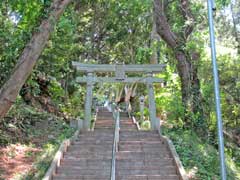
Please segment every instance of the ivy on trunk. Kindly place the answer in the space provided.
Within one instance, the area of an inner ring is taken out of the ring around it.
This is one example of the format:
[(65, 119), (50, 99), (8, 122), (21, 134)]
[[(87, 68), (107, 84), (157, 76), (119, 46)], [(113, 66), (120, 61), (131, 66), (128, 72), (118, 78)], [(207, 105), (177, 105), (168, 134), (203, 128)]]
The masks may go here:
[[(194, 28), (194, 18), (191, 12), (189, 2), (188, 0), (180, 0), (180, 13), (184, 20), (191, 23), (186, 23), (182, 30), (183, 33), (179, 34), (174, 33), (171, 28), (168, 19), (166, 15), (166, 7), (169, 3), (167, 1), (159, 0), (154, 0), (154, 23), (156, 23), (156, 31), (165, 42), (172, 50), (176, 59), (177, 69), (181, 82), (181, 86), (182, 102), (185, 108), (185, 121), (188, 125), (193, 124), (197, 128), (202, 127), (203, 132), (205, 128), (205, 124), (203, 120), (202, 99), (200, 88), (200, 82), (198, 76), (198, 66), (197, 66), (200, 56), (197, 52), (188, 52), (185, 47), (186, 47), (187, 39), (191, 34)], [(190, 113), (195, 117), (191, 119)], [(190, 121), (194, 120), (194, 122)]]
[(42, 52), (50, 37), (51, 32), (53, 32), (55, 26), (67, 5), (71, 3), (71, 0), (54, 0), (51, 5), (48, 19), (44, 19), (38, 29), (38, 31), (34, 33), (29, 43), (25, 47), (22, 54), (19, 58), (17, 63), (10, 77), (0, 90), (0, 118), (4, 117), (8, 111), (14, 103), (18, 95), (21, 88), (31, 73), (38, 59)]

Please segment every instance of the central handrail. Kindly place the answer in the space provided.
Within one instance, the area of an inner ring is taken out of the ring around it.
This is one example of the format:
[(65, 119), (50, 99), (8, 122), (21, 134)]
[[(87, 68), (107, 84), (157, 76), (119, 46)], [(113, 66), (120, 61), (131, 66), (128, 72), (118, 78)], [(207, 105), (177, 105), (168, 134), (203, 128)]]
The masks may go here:
[(112, 151), (112, 155), (111, 170), (111, 180), (115, 180), (115, 176), (116, 172), (115, 174), (116, 166), (116, 152), (118, 152), (119, 135), (120, 125), (120, 115), (119, 111), (115, 105), (112, 105), (112, 109), (113, 117), (115, 122), (114, 135)]

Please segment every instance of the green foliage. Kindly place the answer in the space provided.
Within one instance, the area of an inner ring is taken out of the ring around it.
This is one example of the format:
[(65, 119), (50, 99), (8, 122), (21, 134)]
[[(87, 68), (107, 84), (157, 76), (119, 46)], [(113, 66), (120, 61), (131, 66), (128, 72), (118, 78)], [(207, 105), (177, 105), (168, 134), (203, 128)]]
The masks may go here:
[[(164, 133), (170, 137), (173, 142), (177, 152), (186, 170), (188, 175), (194, 179), (220, 179), (219, 168), (219, 157), (216, 148), (204, 141), (199, 138), (195, 132), (181, 129), (177, 129), (164, 129)], [(240, 179), (240, 167), (235, 164), (228, 154), (226, 154), (226, 160), (228, 167), (228, 180), (235, 180)]]
[(216, 0), (216, 1), (218, 8), (220, 8), (228, 5), (231, 1), (229, 0)]
[(164, 75), (164, 78), (168, 85), (163, 88), (159, 88), (156, 92), (156, 97), (157, 113), (160, 117), (161, 120), (167, 121), (173, 125), (173, 126), (182, 127), (184, 126), (183, 118), (184, 116), (184, 109), (182, 104), (179, 80), (177, 76), (174, 72), (174, 68), (168, 66)]
[(47, 142), (46, 141), (42, 147), (42, 153), (38, 155), (37, 159), (34, 164), (34, 167), (29, 173), (20, 175), (19, 180), (32, 180), (39, 179), (43, 178), (51, 163), (55, 154), (63, 140), (64, 140), (71, 137), (73, 134), (74, 130), (70, 128), (69, 127), (68, 125), (64, 124), (63, 125), (61, 128), (59, 126), (55, 127), (55, 132), (56, 130), (56, 128), (60, 128), (61, 132), (57, 132), (59, 133), (56, 139), (52, 139)]
[[(36, 147), (41, 150), (41, 153), (37, 153), (37, 157), (33, 157), (35, 161), (32, 169), (27, 173), (26, 172), (17, 174), (13, 179), (20, 180), (20, 179), (29, 180), (42, 179), (52, 160), (55, 154), (63, 140), (72, 136), (75, 130), (75, 129), (69, 127), (63, 119), (48, 113), (39, 111), (35, 108), (28, 106), (24, 105), (19, 99), (18, 102), (11, 110), (7, 118), (5, 118), (0, 128), (1, 133), (0, 140), (1, 146), (14, 143), (20, 143), (24, 146), (31, 147)], [(27, 156), (36, 156), (36, 154), (27, 154)], [(9, 155), (14, 156), (14, 153)], [(45, 125), (47, 121), (47, 125), (43, 126)]]
[[(207, 135), (200, 138), (190, 131), (181, 131), (182, 128), (192, 129), (195, 124), (202, 125), (197, 116), (185, 111), (182, 105), (180, 83), (177, 73), (175, 57), (172, 52), (163, 41), (151, 43), (152, 19), (152, 2), (148, 0), (123, 0), (119, 1), (113, 0), (99, 0), (95, 1), (85, 0), (80, 2), (75, 2), (68, 7), (58, 23), (53, 34), (41, 56), (35, 69), (26, 83), (30, 89), (28, 89), (34, 97), (42, 96), (42, 90), (37, 80), (40, 76), (46, 78), (49, 83), (47, 91), (54, 105), (59, 108), (62, 114), (67, 118), (83, 117), (85, 92), (85, 85), (76, 83), (75, 79), (78, 75), (71, 66), (71, 61), (75, 60), (86, 63), (109, 63), (142, 64), (149, 63), (151, 55), (157, 50), (159, 63), (164, 63), (168, 65), (165, 74), (157, 75), (165, 79), (166, 86), (155, 85), (155, 90), (157, 110), (157, 115), (168, 125), (175, 128), (169, 134), (173, 140), (185, 166), (190, 171), (195, 165), (198, 169), (197, 176), (201, 179), (219, 178), (216, 151), (217, 140), (216, 135), (216, 121), (210, 55), (208, 49), (209, 39), (206, 7), (202, 1), (196, 0), (190, 2), (195, 28), (191, 35), (186, 39), (182, 39), (186, 44), (180, 48), (190, 53), (197, 52), (200, 56), (200, 61), (194, 62), (198, 68), (198, 73), (201, 80), (201, 89), (203, 101), (204, 121), (207, 125)], [(0, 88), (8, 78), (19, 56), (34, 32), (39, 31), (38, 26), (43, 19), (47, 17), (49, 12), (50, 0), (34, 0), (30, 1), (2, 0), (0, 6)], [(240, 109), (239, 100), (240, 94), (239, 67), (239, 54), (236, 54), (236, 44), (232, 24), (229, 20), (229, 15), (217, 10), (216, 17), (217, 47), (221, 90), (222, 110), (224, 123), (224, 127), (230, 131), (240, 128)], [(5, 144), (20, 141), (20, 139), (13, 139), (5, 130), (11, 129), (18, 137), (17, 130), (21, 129), (28, 135), (29, 129), (37, 119), (45, 119), (50, 118), (48, 114), (35, 109), (36, 107), (26, 106), (19, 96), (16, 104), (2, 124), (0, 130), (0, 143)], [(181, 13), (178, 1), (169, 1), (170, 3), (167, 7), (167, 17), (171, 27), (178, 37), (184, 35), (184, 28), (191, 22), (185, 21)], [(45, 148), (49, 158), (55, 151), (57, 144), (69, 134), (62, 129), (63, 135), (59, 135), (59, 142), (50, 142)], [(94, 89), (94, 94), (101, 100), (105, 99), (104, 94), (105, 90), (116, 86), (101, 84)], [(230, 146), (226, 149), (229, 154), (227, 158), (229, 164), (231, 157), (239, 160), (239, 152)], [(144, 111), (145, 121), (141, 125), (144, 129), (148, 129), (150, 125), (148, 119), (149, 113), (146, 107)], [(228, 5), (229, 0), (216, 0), (218, 9)], [(145, 85), (139, 85), (138, 94), (147, 94)], [(50, 157), (46, 165), (44, 161), (39, 169), (46, 169), (50, 161)], [(214, 148), (206, 143), (203, 143), (202, 139), (215, 146)], [(101, 93), (97, 93), (100, 86), (104, 86)], [(185, 125), (190, 123), (190, 127)]]
[(12, 1), (3, 0), (0, 4), (0, 10), (1, 8), (0, 15), (0, 66), (1, 72), (0, 79), (0, 87), (4, 83), (9, 76), (15, 64), (17, 59), (22, 52), (23, 48), (30, 39), (33, 33), (36, 29), (43, 18), (45, 18), (41, 16), (44, 14), (49, 15), (46, 11), (48, 9), (49, 5), (40, 1), (35, 0), (33, 1), (27, 1), (27, 3), (24, 1), (20, 1), (10, 0)]

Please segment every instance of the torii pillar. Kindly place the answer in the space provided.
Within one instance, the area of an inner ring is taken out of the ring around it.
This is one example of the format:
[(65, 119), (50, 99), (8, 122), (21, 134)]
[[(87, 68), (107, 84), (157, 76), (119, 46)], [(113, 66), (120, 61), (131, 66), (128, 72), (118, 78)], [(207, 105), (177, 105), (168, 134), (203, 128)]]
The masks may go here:
[[(157, 127), (158, 122), (157, 124), (156, 120), (157, 122), (156, 113), (156, 108), (155, 99), (153, 85), (152, 81), (148, 80), (147, 83), (149, 104), (149, 112), (151, 124), (151, 129), (154, 130), (159, 130), (159, 127)], [(149, 79), (152, 78), (152, 73), (151, 72), (149, 73), (148, 74)]]
[(87, 72), (87, 80), (88, 78), (87, 85), (86, 93), (85, 106), (85, 119), (83, 123), (83, 127), (85, 131), (86, 131), (90, 130), (91, 116), (92, 101), (93, 97), (92, 99), (93, 93), (93, 87), (94, 83), (93, 78), (93, 72)]

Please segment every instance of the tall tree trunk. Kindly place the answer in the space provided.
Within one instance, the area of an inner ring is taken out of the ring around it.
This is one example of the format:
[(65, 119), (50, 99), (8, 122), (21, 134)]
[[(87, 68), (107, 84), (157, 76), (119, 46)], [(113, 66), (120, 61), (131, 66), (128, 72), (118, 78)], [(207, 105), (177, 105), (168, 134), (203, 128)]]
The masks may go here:
[(197, 66), (195, 62), (194, 61), (199, 59), (199, 57), (198, 56), (194, 57), (189, 57), (189, 56), (185, 51), (185, 53), (181, 51), (178, 51), (174, 53), (177, 60), (177, 68), (179, 76), (181, 80), (182, 101), (186, 109), (188, 109), (195, 114), (200, 113), (198, 112), (204, 113), (202, 112), (201, 101), (202, 97), (200, 91), (200, 81), (198, 77), (197, 70)]
[(189, 23), (182, 30), (183, 34), (176, 34), (172, 31), (169, 23), (165, 13), (166, 13), (165, 7), (168, 2), (163, 0), (154, 0), (154, 18), (156, 25), (156, 31), (160, 36), (172, 50), (174, 54), (176, 59), (177, 69), (181, 82), (182, 101), (185, 108), (186, 114), (186, 121), (192, 120), (188, 118), (189, 111), (194, 113), (195, 117), (199, 117), (197, 120), (196, 124), (190, 122), (191, 124), (198, 125), (202, 123), (204, 127), (203, 117), (203, 113), (201, 105), (202, 96), (200, 90), (200, 83), (197, 72), (197, 61), (199, 60), (199, 56), (197, 52), (190, 53), (185, 50), (185, 48), (188, 36), (192, 33), (194, 26), (194, 19), (191, 13), (188, 0), (180, 0), (181, 14), (184, 20), (193, 23)]
[[(240, 39), (239, 35), (240, 33), (238, 28), (237, 27), (239, 20), (237, 20), (237, 16), (238, 18), (237, 14), (240, 13), (240, 12), (235, 12), (234, 7), (234, 6), (238, 7), (240, 7), (236, 5), (238, 5), (238, 1), (237, 3), (236, 1), (234, 5), (232, 1), (230, 4), (231, 12), (231, 14), (233, 26), (234, 36), (237, 43), (237, 51), (239, 55), (240, 53)], [(239, 4), (240, 6), (240, 3)], [(239, 8), (238, 9), (239, 11)]]
[(150, 60), (150, 64), (158, 64), (158, 50), (155, 44), (155, 43), (159, 41), (160, 38), (159, 37), (156, 31), (156, 23), (154, 21), (153, 19), (153, 22), (151, 36), (151, 42), (152, 54)]
[(48, 19), (43, 20), (37, 32), (34, 33), (30, 41), (26, 46), (15, 67), (9, 79), (3, 86), (0, 90), (0, 118), (4, 117), (8, 111), (15, 101), (18, 95), (21, 88), (31, 73), (38, 59), (42, 52), (50, 37), (51, 32), (53, 32), (55, 26), (60, 17), (64, 11), (65, 7), (73, 0), (54, 0), (50, 8), (50, 14)]

